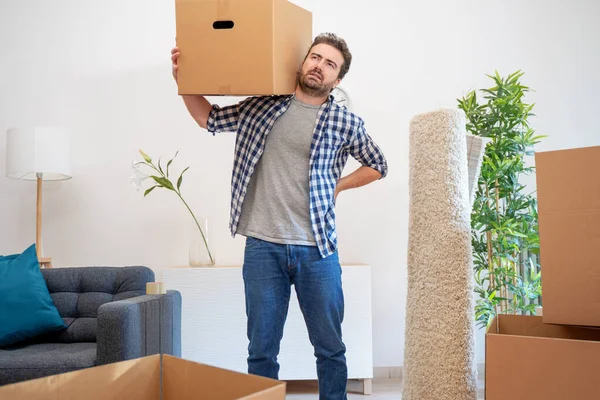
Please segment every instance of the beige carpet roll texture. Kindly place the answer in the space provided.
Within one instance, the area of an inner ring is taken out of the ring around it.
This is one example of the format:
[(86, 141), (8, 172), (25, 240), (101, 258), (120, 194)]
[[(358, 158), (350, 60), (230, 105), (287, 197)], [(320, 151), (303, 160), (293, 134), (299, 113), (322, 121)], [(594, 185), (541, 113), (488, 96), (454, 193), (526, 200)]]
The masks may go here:
[(413, 117), (410, 124), (409, 172), (409, 200), (408, 284), (406, 318), (403, 400), (476, 400), (476, 371), (474, 359), (474, 309), (470, 219), (470, 207), (465, 117), (463, 111), (443, 109)]

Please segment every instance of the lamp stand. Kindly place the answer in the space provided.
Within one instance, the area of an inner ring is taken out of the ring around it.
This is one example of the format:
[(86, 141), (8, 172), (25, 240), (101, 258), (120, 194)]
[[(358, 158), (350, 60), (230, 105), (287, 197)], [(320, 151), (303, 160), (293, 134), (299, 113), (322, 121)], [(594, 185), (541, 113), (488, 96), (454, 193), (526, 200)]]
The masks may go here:
[(39, 263), (41, 268), (52, 268), (51, 259), (50, 257), (43, 257), (42, 254), (42, 173), (37, 173), (37, 184), (36, 219), (36, 249)]

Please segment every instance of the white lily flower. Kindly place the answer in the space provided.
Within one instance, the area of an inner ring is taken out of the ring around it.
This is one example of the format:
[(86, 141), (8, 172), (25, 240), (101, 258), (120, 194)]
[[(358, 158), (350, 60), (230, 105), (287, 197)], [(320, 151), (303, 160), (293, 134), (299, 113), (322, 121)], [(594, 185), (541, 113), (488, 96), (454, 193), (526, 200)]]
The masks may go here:
[(131, 181), (132, 184), (137, 191), (140, 191), (142, 188), (142, 184), (145, 180), (149, 179), (149, 175), (143, 172), (140, 167), (141, 166), (140, 161), (134, 160), (133, 159), (132, 164), (133, 176), (130, 177)]

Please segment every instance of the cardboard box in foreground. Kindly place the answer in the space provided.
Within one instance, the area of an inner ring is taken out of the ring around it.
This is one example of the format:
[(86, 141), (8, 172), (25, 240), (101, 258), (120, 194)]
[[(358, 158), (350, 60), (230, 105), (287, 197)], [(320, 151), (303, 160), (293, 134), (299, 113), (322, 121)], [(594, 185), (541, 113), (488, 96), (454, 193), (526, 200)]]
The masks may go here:
[(600, 146), (556, 151), (540, 152), (535, 154), (539, 221), (540, 243), (540, 261), (542, 273), (543, 320), (547, 323), (586, 326), (600, 326)]
[(180, 49), (180, 57), (178, 61), (178, 94), (223, 95), (236, 95), (241, 96), (256, 95), (289, 94), (295, 91), (296, 75), (312, 42), (312, 13), (286, 0), (176, 0), (176, 29), (177, 45)]
[(492, 324), (486, 333), (485, 400), (537, 400), (598, 399), (599, 395), (598, 371), (600, 371), (600, 329), (544, 324), (541, 317), (516, 315), (500, 315)]
[(141, 358), (17, 383), (0, 387), (0, 399), (21, 400), (115, 400), (119, 399), (136, 400), (179, 400), (214, 399), (227, 400), (240, 399), (285, 400), (286, 383), (274, 380), (230, 371), (201, 364), (166, 355), (154, 355)]

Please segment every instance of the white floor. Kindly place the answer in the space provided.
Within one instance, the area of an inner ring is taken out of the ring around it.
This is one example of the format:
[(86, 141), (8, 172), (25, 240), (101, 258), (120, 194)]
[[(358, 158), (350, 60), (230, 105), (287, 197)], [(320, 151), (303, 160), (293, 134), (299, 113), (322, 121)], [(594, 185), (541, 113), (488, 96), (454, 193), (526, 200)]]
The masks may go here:
[[(397, 400), (401, 399), (402, 380), (398, 378), (396, 379), (373, 379), (373, 394), (368, 396), (364, 396), (361, 391), (362, 387), (362, 383), (355, 381), (348, 382), (348, 400)], [(313, 400), (318, 399), (318, 387), (316, 381), (293, 381), (287, 383), (287, 400)], [(478, 399), (484, 400), (483, 382), (480, 380), (479, 384)]]
[[(396, 400), (400, 399), (401, 391), (401, 379), (374, 379), (372, 387), (373, 389), (373, 394), (368, 396), (361, 395), (362, 384), (351, 380), (348, 384), (348, 399), (351, 400)], [(299, 400), (318, 399), (318, 387), (316, 381), (294, 381), (288, 383), (286, 400)]]

